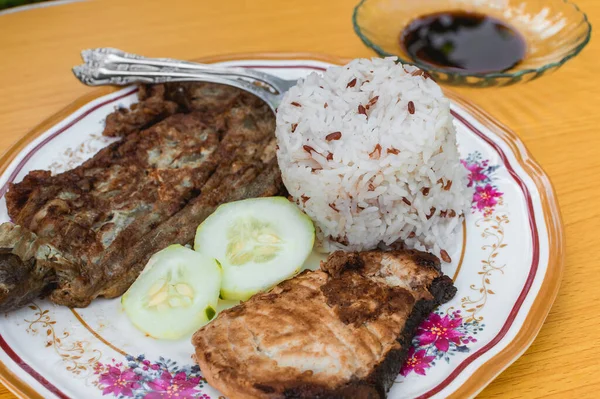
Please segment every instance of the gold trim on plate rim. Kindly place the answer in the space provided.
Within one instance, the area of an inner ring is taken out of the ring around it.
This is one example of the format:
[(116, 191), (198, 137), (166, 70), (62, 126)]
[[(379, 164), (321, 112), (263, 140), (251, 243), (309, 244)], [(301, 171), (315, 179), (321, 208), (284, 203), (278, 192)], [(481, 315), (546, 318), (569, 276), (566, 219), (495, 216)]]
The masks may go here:
[[(539, 164), (535, 161), (518, 136), (506, 126), (495, 120), (485, 111), (454, 92), (444, 89), (445, 94), (509, 146), (518, 163), (524, 171), (533, 181), (539, 194), (547, 231), (549, 256), (547, 268), (539, 291), (526, 317), (514, 339), (503, 349), (482, 365), (454, 392), (448, 398), (456, 399), (475, 396), (479, 392), (521, 355), (532, 343), (543, 324), (557, 295), (564, 268), (565, 245), (563, 224), (553, 186)], [(30, 143), (50, 128), (91, 101), (121, 89), (113, 87), (101, 87), (79, 98), (35, 127), (12, 145), (0, 158), (0, 174), (4, 172), (17, 155)], [(204, 57), (194, 61), (208, 63), (242, 60), (307, 60), (320, 61), (339, 65), (347, 63), (350, 59), (321, 54), (307, 53), (238, 53)], [(0, 381), (19, 398), (43, 398), (40, 394), (13, 373), (4, 363), (0, 362)]]

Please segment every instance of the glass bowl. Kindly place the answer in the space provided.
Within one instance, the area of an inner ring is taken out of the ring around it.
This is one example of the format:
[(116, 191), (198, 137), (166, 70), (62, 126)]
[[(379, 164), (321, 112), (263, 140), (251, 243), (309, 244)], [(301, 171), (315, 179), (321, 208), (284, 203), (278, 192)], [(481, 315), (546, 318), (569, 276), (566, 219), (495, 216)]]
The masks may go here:
[[(382, 56), (397, 56), (402, 63), (413, 64), (428, 72), (438, 83), (457, 86), (485, 87), (509, 85), (532, 80), (556, 70), (567, 61), (577, 55), (590, 40), (591, 26), (585, 14), (573, 3), (567, 0), (426, 0), (422, 1), (400, 0), (363, 0), (354, 8), (353, 19), (354, 30), (364, 43)], [(414, 19), (429, 14), (450, 11), (478, 12), (497, 18), (511, 26), (521, 33), (526, 43), (526, 53), (524, 59), (512, 68), (501, 72), (485, 73), (473, 73), (458, 71), (450, 71), (414, 60), (406, 52), (400, 42), (401, 33)]]

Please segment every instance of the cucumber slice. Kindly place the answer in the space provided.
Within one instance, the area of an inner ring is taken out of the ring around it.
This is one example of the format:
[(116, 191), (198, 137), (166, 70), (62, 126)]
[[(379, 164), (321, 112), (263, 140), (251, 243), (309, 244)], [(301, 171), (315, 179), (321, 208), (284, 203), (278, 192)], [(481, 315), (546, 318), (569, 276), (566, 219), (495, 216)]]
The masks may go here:
[(135, 326), (154, 338), (167, 339), (179, 339), (193, 332), (213, 318), (217, 307), (221, 282), (221, 269), (216, 260), (179, 245), (172, 245), (152, 255), (145, 268), (137, 279), (122, 297), (121, 301), (126, 314)]
[(223, 279), (221, 289), (221, 298), (229, 300), (246, 300), (257, 292), (265, 290), (297, 273), (311, 252), (315, 237), (315, 230), (311, 219), (294, 204), (283, 197), (269, 197), (243, 200), (222, 205), (198, 227), (195, 239), (194, 250), (217, 259), (223, 268)]

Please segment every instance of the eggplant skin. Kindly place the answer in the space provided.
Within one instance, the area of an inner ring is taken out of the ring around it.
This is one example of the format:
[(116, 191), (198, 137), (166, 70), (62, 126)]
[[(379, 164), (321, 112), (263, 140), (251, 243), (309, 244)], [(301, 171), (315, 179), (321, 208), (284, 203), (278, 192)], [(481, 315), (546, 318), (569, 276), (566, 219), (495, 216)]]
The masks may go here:
[(35, 234), (20, 226), (9, 223), (3, 223), (0, 227), (0, 311), (7, 312), (21, 307), (40, 297), (48, 295), (56, 285), (56, 275), (54, 266), (61, 258), (52, 247), (39, 238)]

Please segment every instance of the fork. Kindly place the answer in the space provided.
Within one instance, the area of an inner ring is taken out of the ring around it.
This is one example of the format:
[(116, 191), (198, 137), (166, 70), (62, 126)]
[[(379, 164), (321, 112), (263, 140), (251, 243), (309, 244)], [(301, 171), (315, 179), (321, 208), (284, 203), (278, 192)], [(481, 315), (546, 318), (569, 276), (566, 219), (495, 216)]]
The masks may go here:
[(249, 92), (266, 102), (273, 111), (279, 106), (284, 93), (297, 83), (293, 80), (286, 80), (269, 74), (246, 68), (217, 66), (165, 58), (149, 58), (112, 48), (96, 48), (81, 51), (81, 55), (85, 64), (73, 67), (73, 73), (81, 82), (89, 86), (110, 85), (126, 86), (135, 83), (148, 83), (153, 84), (170, 82), (191, 81), (200, 81), (218, 83), (236, 87)]

